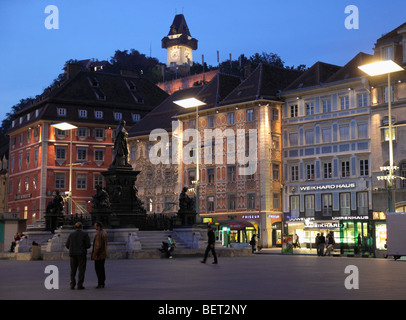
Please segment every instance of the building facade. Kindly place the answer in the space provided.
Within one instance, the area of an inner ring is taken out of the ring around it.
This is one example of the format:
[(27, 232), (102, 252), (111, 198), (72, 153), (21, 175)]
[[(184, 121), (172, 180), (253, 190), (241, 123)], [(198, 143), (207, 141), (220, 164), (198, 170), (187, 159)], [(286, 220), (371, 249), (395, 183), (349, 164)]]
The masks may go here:
[[(103, 177), (100, 172), (107, 170), (113, 159), (114, 130), (123, 119), (127, 122), (127, 128), (136, 123), (164, 99), (168, 95), (146, 79), (97, 72), (83, 71), (76, 65), (68, 65), (66, 80), (48, 89), (34, 102), (18, 113), (8, 132), (10, 138), (8, 196), (8, 211), (19, 213), (20, 218), (27, 219), (29, 224), (44, 217), (47, 205), (53, 198), (57, 191), (65, 197), (71, 183), (72, 189), (72, 206), (69, 210), (65, 204), (65, 212), (80, 213), (90, 212), (96, 185), (104, 185)], [(58, 130), (51, 125), (67, 121), (78, 128), (74, 130)], [(72, 177), (70, 173), (70, 158), (72, 158)]]
[(365, 86), (362, 73), (357, 67), (370, 61), (372, 56), (361, 53), (343, 67), (318, 62), (284, 90), (282, 96), (285, 100), (282, 116), (284, 190), (283, 199), (285, 222), (285, 233), (297, 238), (303, 247), (314, 248), (315, 238), (318, 233), (326, 234), (333, 232), (336, 241), (342, 250), (354, 250), (359, 244), (359, 237), (370, 246), (373, 233), (371, 220), (372, 214), (372, 175), (371, 154), (372, 150), (371, 103), (369, 88)]

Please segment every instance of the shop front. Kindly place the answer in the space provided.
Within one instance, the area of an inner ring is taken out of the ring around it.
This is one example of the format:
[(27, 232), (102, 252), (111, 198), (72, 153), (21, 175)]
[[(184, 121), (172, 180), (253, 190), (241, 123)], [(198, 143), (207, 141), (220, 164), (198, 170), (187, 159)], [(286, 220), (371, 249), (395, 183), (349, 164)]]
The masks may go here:
[(335, 249), (339, 249), (342, 254), (365, 254), (369, 255), (373, 254), (373, 249), (372, 226), (368, 216), (349, 216), (345, 217), (335, 217), (330, 220), (314, 220), (314, 218), (297, 218), (289, 219), (286, 223), (287, 227), (286, 234), (291, 234), (294, 238), (294, 243), (298, 241), (302, 249), (315, 249), (315, 244), (317, 235), (322, 233), (326, 237), (329, 232), (333, 234), (335, 242)]

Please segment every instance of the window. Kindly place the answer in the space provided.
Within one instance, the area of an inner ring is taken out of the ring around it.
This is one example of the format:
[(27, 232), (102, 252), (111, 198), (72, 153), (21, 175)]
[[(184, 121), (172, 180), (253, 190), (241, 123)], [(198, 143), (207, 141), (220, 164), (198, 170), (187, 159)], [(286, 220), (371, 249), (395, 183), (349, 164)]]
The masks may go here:
[(298, 181), (299, 179), (298, 166), (296, 165), (294, 165), (290, 167), (291, 179), (291, 181)]
[[(387, 103), (388, 103), (388, 89), (387, 85), (384, 89), (384, 102)], [(394, 95), (393, 92), (393, 86), (391, 86), (391, 102), (393, 102)]]
[(99, 174), (95, 174), (94, 177), (94, 182), (93, 187), (95, 190), (97, 185), (98, 186), (104, 187), (104, 180), (103, 176)]
[(30, 150), (27, 150), (26, 153), (26, 167), (28, 168), (29, 167), (30, 159)]
[(139, 114), (134, 114), (133, 112), (132, 117), (133, 122), (137, 122), (140, 121), (141, 115)]
[(33, 190), (37, 190), (38, 182), (38, 175), (36, 174), (34, 174), (33, 179)]
[(290, 197), (290, 209), (291, 217), (299, 217), (300, 209), (299, 210), (300, 206), (299, 204), (300, 202), (300, 197), (297, 195)]
[(350, 215), (351, 211), (350, 202), (350, 193), (340, 193), (340, 212), (342, 216), (346, 216)]
[(324, 100), (322, 101), (323, 109), (323, 113), (330, 113), (331, 111), (331, 100)]
[(341, 177), (349, 177), (350, 175), (350, 161), (342, 161), (341, 164)]
[(95, 118), (98, 119), (103, 119), (103, 111), (95, 111)]
[(227, 174), (228, 182), (232, 182), (236, 181), (236, 167), (234, 166), (228, 166), (227, 169)]
[(393, 52), (393, 48), (392, 46), (388, 46), (386, 47), (382, 47), (381, 50), (381, 56), (382, 60), (393, 60), (394, 58)]
[(306, 145), (310, 145), (314, 144), (314, 130), (306, 130), (305, 133), (305, 141)]
[(104, 149), (95, 149), (94, 154), (94, 160), (97, 161), (104, 161)]
[(83, 160), (81, 161), (87, 160), (87, 148), (82, 148), (78, 147), (77, 150), (77, 160)]
[(323, 128), (322, 131), (322, 139), (323, 143), (331, 143), (331, 128)]
[(82, 127), (81, 128), (77, 128), (76, 130), (76, 134), (78, 138), (83, 139), (87, 138), (88, 136), (88, 128)]
[(280, 209), (280, 194), (278, 193), (274, 193), (273, 196), (273, 209)]
[(272, 164), (273, 180), (279, 180), (280, 178), (280, 168), (279, 164)]
[(135, 160), (137, 155), (137, 152), (136, 154), (137, 148), (134, 146), (133, 145), (130, 149), (130, 158), (131, 160)]
[(279, 120), (279, 110), (274, 108), (272, 108), (272, 120)]
[(294, 146), (298, 146), (298, 133), (296, 132), (291, 132), (293, 133), (289, 133), (289, 145), (290, 147)]
[(308, 115), (313, 115), (314, 113), (314, 102), (308, 102), (310, 103), (306, 103), (305, 106), (305, 114)]
[(189, 185), (193, 185), (195, 183), (196, 179), (196, 171), (194, 170), (189, 170), (188, 173)]
[(57, 108), (57, 116), (66, 117), (67, 113), (67, 112), (66, 108)]
[(215, 197), (213, 196), (208, 196), (207, 199), (207, 211), (210, 212), (214, 212), (215, 210)]
[(229, 112), (231, 113), (228, 113), (227, 118), (228, 116), (228, 124), (234, 124), (234, 112)]
[(314, 180), (315, 176), (314, 175), (314, 164), (307, 164), (306, 167), (306, 179), (309, 180)]
[(55, 173), (55, 188), (58, 189), (64, 189), (65, 187), (65, 173)]
[(357, 195), (357, 207), (358, 215), (368, 215), (368, 193), (366, 192), (358, 192)]
[(164, 203), (164, 211), (169, 211), (171, 210), (173, 205), (172, 198), (169, 196), (165, 196)]
[(290, 117), (293, 118), (298, 117), (298, 105), (291, 105), (290, 108)]
[(349, 96), (343, 96), (339, 98), (340, 104), (340, 108), (341, 110), (345, 110), (349, 109)]
[(340, 134), (340, 140), (343, 141), (349, 140), (350, 137), (349, 132), (349, 126), (347, 125), (345, 126), (340, 126), (339, 130)]
[(247, 117), (246, 121), (253, 121), (254, 119), (254, 110), (252, 109), (248, 109), (246, 112), (246, 119)]
[(331, 179), (332, 177), (332, 163), (330, 162), (325, 162), (327, 163), (323, 163), (323, 178), (326, 179)]
[(323, 216), (332, 216), (332, 195), (330, 194), (322, 194), (322, 212)]
[(189, 121), (189, 128), (191, 129), (195, 129), (196, 127), (196, 120), (194, 119), (190, 120)]
[[(382, 142), (389, 141), (389, 123), (388, 118), (387, 116), (383, 118), (381, 124), (384, 128), (382, 128)], [(392, 127), (392, 140), (396, 140), (396, 132), (395, 127)], [(392, 117), (392, 124), (395, 124), (395, 118)]]
[(104, 139), (106, 135), (106, 130), (101, 128), (95, 128), (93, 131), (94, 138), (97, 139)]
[(358, 139), (364, 139), (368, 138), (368, 124), (366, 123), (358, 123), (357, 127), (358, 135)]
[(85, 174), (78, 174), (76, 177), (76, 185), (77, 189), (87, 189), (87, 175)]
[(362, 159), (360, 160), (359, 161), (359, 165), (360, 173), (359, 171), (360, 176), (369, 176), (369, 163), (368, 159)]
[(27, 191), (29, 190), (29, 176), (26, 176), (24, 182), (24, 190)]
[(357, 106), (360, 107), (366, 107), (368, 104), (368, 94), (366, 93), (359, 93), (361, 94), (357, 94)]
[(207, 171), (208, 178), (208, 182), (209, 184), (213, 184), (215, 181), (215, 169), (213, 168), (209, 168)]
[(305, 216), (308, 217), (314, 217), (315, 209), (315, 205), (314, 207), (315, 202), (315, 198), (314, 195), (305, 195), (304, 200), (305, 198)]
[(146, 211), (148, 212), (152, 212), (153, 210), (153, 201), (152, 197), (147, 197), (146, 200)]
[[(55, 159), (58, 160), (66, 160), (66, 147), (55, 147)], [(38, 150), (37, 148), (36, 150)]]
[[(406, 163), (402, 163), (400, 166), (400, 176), (404, 178), (406, 178)], [(400, 187), (402, 188), (406, 188), (406, 179), (400, 179)]]
[(213, 116), (208, 116), (208, 126), (209, 128), (213, 128), (214, 126), (214, 116), (212, 115)]
[(247, 193), (247, 209), (250, 210), (255, 210), (255, 202), (256, 198), (255, 193)]
[(79, 112), (79, 118), (87, 118), (87, 110), (81, 109), (77, 112)]
[(228, 209), (231, 210), (235, 210), (236, 208), (236, 195), (234, 194), (230, 194), (228, 197)]
[(117, 122), (118, 121), (122, 120), (122, 113), (120, 112), (114, 112), (114, 118)]

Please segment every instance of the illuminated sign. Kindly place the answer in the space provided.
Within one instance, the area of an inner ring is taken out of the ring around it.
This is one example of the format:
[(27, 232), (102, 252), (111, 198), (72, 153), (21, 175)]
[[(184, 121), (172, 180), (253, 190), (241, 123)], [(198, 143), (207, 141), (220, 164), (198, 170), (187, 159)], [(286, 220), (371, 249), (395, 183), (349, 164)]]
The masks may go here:
[(356, 183), (338, 183), (334, 184), (319, 185), (307, 186), (301, 186), (299, 187), (300, 191), (317, 191), (332, 190), (349, 189), (354, 188), (356, 187)]

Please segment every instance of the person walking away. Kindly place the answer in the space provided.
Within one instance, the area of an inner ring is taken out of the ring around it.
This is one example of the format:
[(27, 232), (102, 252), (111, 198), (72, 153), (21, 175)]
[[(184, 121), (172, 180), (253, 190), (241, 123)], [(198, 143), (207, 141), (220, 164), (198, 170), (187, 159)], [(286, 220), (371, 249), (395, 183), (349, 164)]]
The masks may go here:
[(323, 233), (322, 232), (319, 238), (319, 246), (320, 256), (324, 256), (324, 250), (326, 242), (325, 238)]
[(217, 256), (215, 250), (215, 241), (216, 241), (214, 232), (211, 226), (209, 224), (208, 229), (208, 234), (207, 232), (208, 238), (208, 244), (206, 248), (204, 258), (201, 262), (204, 263), (206, 263), (209, 251), (211, 251), (214, 259), (213, 265), (218, 263)]
[(94, 225), (95, 230), (97, 231), (94, 238), (91, 259), (94, 260), (95, 271), (97, 276), (98, 282), (97, 288), (105, 288), (105, 282), (106, 278), (105, 273), (105, 261), (107, 257), (107, 232), (103, 228), (103, 224), (97, 221)]
[(83, 227), (81, 223), (77, 222), (75, 226), (76, 231), (70, 234), (65, 245), (68, 250), (69, 248), (70, 264), (70, 288), (74, 290), (76, 283), (76, 276), (77, 270), (79, 270), (77, 286), (77, 289), (85, 289), (83, 285), (85, 276), (87, 257), (87, 251), (91, 246), (90, 239), (87, 233), (83, 231)]
[(320, 235), (318, 232), (315, 239), (315, 244), (317, 255), (318, 256), (320, 256), (319, 246), (320, 244)]
[(335, 242), (334, 237), (334, 235), (332, 231), (327, 235), (327, 246), (325, 255), (331, 256), (330, 255), (332, 251), (333, 251)]
[(173, 252), (175, 247), (176, 247), (176, 243), (174, 239), (173, 239), (171, 235), (169, 235), (168, 238), (168, 249), (166, 253), (167, 253), (167, 258), (173, 258), (172, 253)]
[(251, 245), (252, 249), (252, 253), (254, 253), (256, 250), (256, 235), (254, 234), (251, 239), (249, 243)]
[(296, 238), (295, 247), (297, 248), (301, 248), (301, 247), (298, 234), (295, 234)]

